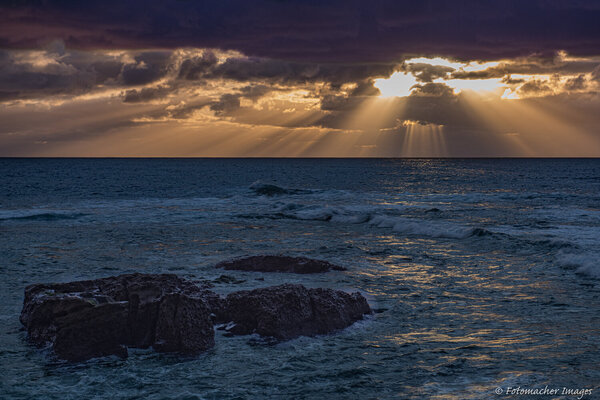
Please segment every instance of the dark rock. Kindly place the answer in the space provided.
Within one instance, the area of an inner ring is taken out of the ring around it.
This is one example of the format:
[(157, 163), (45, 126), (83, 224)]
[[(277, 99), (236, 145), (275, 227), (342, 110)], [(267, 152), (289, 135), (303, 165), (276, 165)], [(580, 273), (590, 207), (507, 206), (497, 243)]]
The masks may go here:
[(96, 357), (112, 355), (127, 357), (127, 347), (144, 348), (153, 347), (156, 351), (196, 354), (214, 346), (213, 322), (230, 322), (225, 329), (227, 334), (236, 335), (256, 333), (269, 340), (285, 340), (304, 335), (309, 336), (328, 333), (347, 327), (371, 311), (364, 297), (358, 293), (350, 293), (329, 289), (308, 289), (301, 285), (287, 284), (248, 291), (233, 292), (224, 298), (175, 275), (128, 274), (101, 279), (66, 283), (30, 285), (25, 290), (25, 298), (20, 320), (27, 330), (29, 340), (40, 346), (50, 345), (58, 357), (70, 361), (81, 361)]
[(213, 307), (219, 312), (221, 300), (217, 294), (200, 288), (188, 281), (171, 274), (128, 274), (103, 279), (53, 284), (39, 284), (28, 286), (25, 290), (24, 304), (20, 319), (27, 330), (29, 339), (37, 345), (51, 344), (57, 356), (70, 361), (79, 361), (112, 354), (124, 357), (128, 354), (125, 346), (143, 348), (153, 346), (156, 350), (192, 354), (206, 350), (214, 345), (214, 335), (210, 315)]
[(278, 186), (270, 184), (254, 183), (256, 184), (251, 185), (251, 188), (256, 194), (261, 195), (272, 196), (288, 194), (293, 194), (293, 192), (288, 191), (288, 190)]
[(165, 352), (179, 352), (187, 354), (191, 354), (208, 349), (214, 346), (214, 333), (212, 323), (210, 319), (210, 310), (203, 298), (177, 293), (165, 295), (160, 304), (157, 320), (155, 341), (153, 346), (155, 350)]
[(342, 291), (329, 289), (308, 289), (301, 285), (285, 284), (283, 285), (245, 291), (234, 292), (228, 295), (224, 302), (222, 311), (218, 318), (221, 322), (231, 322), (235, 324), (228, 331), (233, 334), (240, 335), (256, 333), (262, 336), (271, 337), (281, 340), (291, 339), (300, 336), (310, 336), (329, 333), (344, 328), (361, 319), (364, 314), (372, 313), (365, 298), (358, 292), (350, 294)]
[(493, 235), (493, 232), (483, 228), (474, 228), (471, 232), (470, 236), (475, 236), (480, 237)]
[(199, 280), (195, 280), (191, 281), (193, 283), (203, 289), (210, 289), (215, 287), (213, 286), (215, 286), (211, 280), (203, 279)]
[(115, 355), (123, 358), (127, 357), (127, 350), (123, 345), (127, 340), (127, 304), (123, 302), (114, 302), (83, 309), (79, 312), (67, 314), (59, 319), (56, 324), (59, 328), (54, 339), (54, 351), (61, 358), (71, 361), (83, 361), (95, 357)]
[(271, 255), (263, 255), (259, 256), (254, 256), (236, 259), (219, 263), (215, 267), (227, 270), (234, 270), (264, 272), (285, 272), (301, 274), (305, 274), (327, 272), (331, 270), (336, 270), (343, 271), (345, 268), (332, 264), (326, 261), (311, 259), (303, 257), (277, 256)]
[(259, 182), (255, 182), (249, 187), (258, 195), (270, 196), (291, 195), (304, 194), (308, 194), (313, 193), (309, 190), (297, 189), (290, 189), (277, 186), (272, 184), (268, 184)]

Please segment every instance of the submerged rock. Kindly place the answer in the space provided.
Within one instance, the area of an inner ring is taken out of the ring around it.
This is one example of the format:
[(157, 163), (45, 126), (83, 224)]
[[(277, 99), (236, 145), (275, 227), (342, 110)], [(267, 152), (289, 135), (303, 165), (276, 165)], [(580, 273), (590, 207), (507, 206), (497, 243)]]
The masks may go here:
[(127, 274), (118, 276), (94, 280), (52, 284), (39, 284), (28, 286), (25, 290), (25, 298), (20, 320), (27, 330), (31, 341), (39, 345), (50, 344), (59, 358), (71, 361), (80, 361), (99, 356), (116, 355), (123, 357), (127, 355), (126, 347), (146, 348), (152, 346), (155, 350), (193, 354), (206, 350), (214, 346), (214, 334), (211, 318), (211, 303), (218, 307), (218, 296), (174, 275), (168, 274)]
[(309, 190), (297, 189), (291, 189), (285, 188), (271, 184), (263, 183), (259, 181), (254, 183), (249, 187), (258, 195), (270, 196), (291, 195), (306, 194), (313, 193)]
[(326, 261), (311, 259), (303, 257), (278, 256), (272, 255), (258, 255), (221, 262), (216, 265), (216, 268), (222, 268), (226, 270), (234, 270), (264, 272), (285, 272), (301, 274), (320, 273), (335, 270), (342, 271), (347, 269), (330, 263)]
[(240, 291), (229, 294), (224, 301), (223, 308), (217, 318), (222, 322), (231, 322), (229, 332), (236, 335), (242, 335), (256, 333), (262, 336), (271, 337), (281, 340), (291, 339), (300, 336), (311, 336), (328, 333), (345, 328), (364, 317), (362, 316), (372, 312), (365, 298), (358, 292), (350, 294), (342, 291), (330, 289), (308, 289), (302, 285), (292, 284), (281, 285), (247, 291)]

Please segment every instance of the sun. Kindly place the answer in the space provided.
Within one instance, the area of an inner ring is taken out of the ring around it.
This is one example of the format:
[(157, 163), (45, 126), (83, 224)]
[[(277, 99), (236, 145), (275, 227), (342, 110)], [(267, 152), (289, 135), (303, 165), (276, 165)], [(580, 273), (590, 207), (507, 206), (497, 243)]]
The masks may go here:
[[(453, 89), (456, 94), (465, 91), (478, 94), (485, 97), (494, 96), (500, 97), (508, 87), (504, 84), (500, 78), (482, 79), (458, 79), (453, 77), (449, 71), (445, 76), (435, 78), (430, 81), (418, 81), (413, 73), (402, 71), (396, 71), (388, 78), (380, 78), (375, 80), (374, 86), (378, 88), (381, 93), (381, 97), (405, 97), (410, 95), (414, 89), (415, 85), (429, 82), (436, 83), (442, 83)], [(409, 59), (404, 62), (404, 66), (408, 69), (413, 65), (428, 65), (434, 67), (446, 67), (452, 72), (472, 72), (484, 70), (488, 68), (497, 66), (500, 62), (493, 62), (481, 63), (475, 62), (463, 63), (438, 57), (434, 58), (426, 58), (422, 57)]]
[(374, 86), (379, 89), (381, 93), (381, 97), (404, 97), (410, 95), (413, 87), (418, 83), (414, 76), (412, 74), (399, 71), (396, 71), (388, 78), (375, 79)]

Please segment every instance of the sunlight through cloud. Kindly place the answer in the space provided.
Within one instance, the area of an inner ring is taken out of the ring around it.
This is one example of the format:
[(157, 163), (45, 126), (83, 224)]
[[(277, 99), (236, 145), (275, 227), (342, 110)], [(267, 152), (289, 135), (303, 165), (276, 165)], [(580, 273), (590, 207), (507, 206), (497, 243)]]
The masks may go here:
[(392, 74), (388, 79), (375, 79), (374, 84), (375, 87), (380, 90), (382, 97), (402, 97), (409, 96), (414, 86), (418, 83), (415, 77), (411, 74), (398, 71)]

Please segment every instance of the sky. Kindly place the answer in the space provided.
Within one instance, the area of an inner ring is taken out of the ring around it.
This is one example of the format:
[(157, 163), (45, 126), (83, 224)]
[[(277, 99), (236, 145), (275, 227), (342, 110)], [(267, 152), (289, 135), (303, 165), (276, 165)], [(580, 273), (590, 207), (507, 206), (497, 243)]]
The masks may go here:
[(415, 1), (237, 0), (166, 0), (97, 1), (5, 0), (0, 3), (0, 156), (53, 157), (600, 157), (600, 0)]

